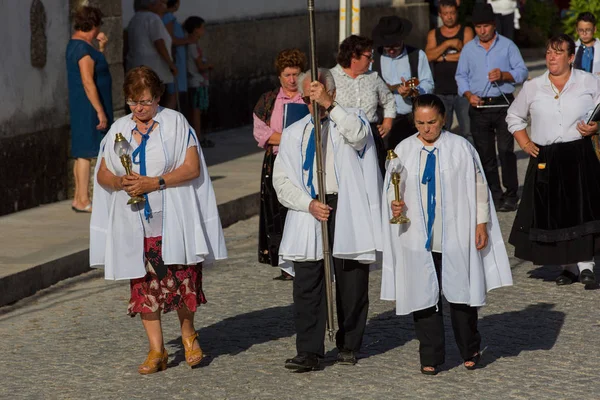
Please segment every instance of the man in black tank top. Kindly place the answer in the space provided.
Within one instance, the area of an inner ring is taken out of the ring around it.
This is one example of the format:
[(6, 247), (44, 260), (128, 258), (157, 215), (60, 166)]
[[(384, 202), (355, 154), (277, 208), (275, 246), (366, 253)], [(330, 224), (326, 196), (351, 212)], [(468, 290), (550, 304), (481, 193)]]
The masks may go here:
[(440, 28), (432, 29), (428, 34), (426, 50), (427, 57), (432, 66), (435, 88), (434, 93), (440, 97), (444, 103), (446, 110), (445, 129), (451, 130), (453, 122), (453, 115), (456, 111), (459, 127), (452, 132), (462, 135), (473, 144), (470, 128), (469, 111), (469, 103), (467, 99), (458, 95), (458, 90), (455, 75), (461, 50), (465, 43), (473, 39), (474, 35), (472, 28), (465, 26), (461, 26), (458, 22), (458, 7), (455, 0), (440, 0), (438, 10), (443, 23)]

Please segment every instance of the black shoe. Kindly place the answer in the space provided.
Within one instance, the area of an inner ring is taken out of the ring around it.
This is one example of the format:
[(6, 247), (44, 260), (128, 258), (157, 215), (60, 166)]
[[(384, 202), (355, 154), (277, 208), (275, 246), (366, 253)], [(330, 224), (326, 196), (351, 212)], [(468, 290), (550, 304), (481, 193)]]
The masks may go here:
[(505, 199), (498, 208), (498, 211), (503, 212), (512, 212), (517, 210), (518, 206), (518, 201), (515, 199)]
[(316, 355), (298, 355), (293, 358), (285, 360), (285, 368), (299, 372), (306, 372), (318, 369), (319, 363), (318, 359)]
[(346, 350), (342, 350), (338, 353), (336, 362), (339, 364), (344, 365), (354, 365), (357, 363), (357, 359), (353, 351)]
[[(563, 270), (563, 272), (558, 276), (556, 280), (556, 284), (560, 286), (565, 285), (569, 285), (576, 281), (578, 279), (576, 275), (569, 271), (565, 270)], [(592, 273), (592, 280), (593, 278), (593, 271)]]
[(427, 375), (437, 375), (439, 372), (439, 367), (437, 366), (421, 366), (420, 369), (421, 373)]
[[(465, 363), (463, 363), (466, 369), (470, 370), (474, 370), (478, 368), (478, 365), (481, 357), (481, 353), (479, 352), (478, 351), (475, 355), (468, 359), (463, 362)], [(467, 362), (471, 363), (472, 362), (474, 364), (467, 365)]]
[(286, 272), (282, 270), (281, 275), (280, 275), (274, 278), (273, 279), (273, 280), (292, 281), (293, 281), (294, 277)]
[(595, 275), (593, 271), (589, 269), (584, 269), (584, 270), (580, 272), (579, 279), (580, 282), (585, 285), (594, 285), (596, 282)]

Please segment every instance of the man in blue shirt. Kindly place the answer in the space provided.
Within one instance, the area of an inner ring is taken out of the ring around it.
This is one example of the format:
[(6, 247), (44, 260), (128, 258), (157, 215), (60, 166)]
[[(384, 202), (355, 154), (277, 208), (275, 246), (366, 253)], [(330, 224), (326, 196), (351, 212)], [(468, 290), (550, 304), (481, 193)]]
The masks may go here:
[[(372, 70), (378, 72), (395, 96), (397, 115), (390, 131), (384, 139), (386, 143), (386, 149), (394, 149), (400, 141), (412, 135), (417, 131), (411, 117), (413, 99), (416, 95), (433, 92), (434, 85), (433, 78), (426, 55), (422, 50), (404, 44), (404, 40), (409, 34), (412, 28), (412, 23), (408, 20), (395, 16), (387, 16), (380, 19), (372, 34), (375, 48)], [(410, 83), (413, 78), (418, 79), (412, 81), (416, 84), (411, 88)]]
[[(528, 75), (528, 71), (517, 47), (510, 39), (498, 34), (495, 29), (495, 18), (492, 8), (489, 4), (475, 4), (472, 19), (477, 37), (464, 45), (455, 76), (459, 94), (466, 97), (470, 104), (469, 114), (471, 122), (471, 130), (475, 146), (481, 159), (488, 184), (498, 211), (513, 211), (517, 209), (518, 198), (517, 194), (518, 184), (516, 156), (514, 152), (514, 140), (508, 129), (505, 120), (509, 104), (514, 100), (515, 85), (524, 82)], [(503, 192), (498, 171), (497, 158), (500, 159), (502, 170), (502, 185), (507, 189)], [(498, 158), (496, 152), (496, 141), (498, 150)]]

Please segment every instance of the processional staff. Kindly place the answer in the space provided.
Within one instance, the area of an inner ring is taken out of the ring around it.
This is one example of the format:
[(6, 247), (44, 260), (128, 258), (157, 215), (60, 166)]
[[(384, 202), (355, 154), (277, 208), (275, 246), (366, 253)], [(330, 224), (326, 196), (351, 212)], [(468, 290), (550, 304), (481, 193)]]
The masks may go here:
[[(328, 225), (328, 221), (321, 221), (322, 240), (325, 282), (326, 288), (327, 316), (327, 329), (330, 341), (334, 341), (334, 310), (332, 282), (331, 253), (329, 245)], [(316, 151), (317, 174), (316, 175), (319, 192), (318, 197), (319, 202), (326, 204), (326, 198), (325, 175), (323, 164), (322, 144), (319, 105), (315, 100), (312, 100), (313, 117)], [(318, 66), (316, 52), (316, 36), (314, 0), (308, 0), (309, 31), (310, 39), (311, 81), (318, 81)]]

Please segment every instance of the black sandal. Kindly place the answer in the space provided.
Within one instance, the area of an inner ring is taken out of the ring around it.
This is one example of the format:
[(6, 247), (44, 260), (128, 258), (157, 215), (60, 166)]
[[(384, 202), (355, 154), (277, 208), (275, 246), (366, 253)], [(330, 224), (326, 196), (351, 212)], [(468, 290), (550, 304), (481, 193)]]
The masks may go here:
[[(439, 369), (438, 366), (424, 366), (422, 364), (420, 370), (422, 374), (429, 375), (436, 375), (439, 373)], [(425, 368), (430, 368), (433, 370), (429, 370)]]
[[(477, 352), (475, 355), (470, 358), (465, 360), (463, 364), (464, 364), (465, 368), (469, 370), (474, 370), (478, 367), (478, 363), (479, 363), (481, 357), (481, 353)], [(469, 366), (465, 364), (469, 362), (474, 362), (472, 363), (474, 364)]]

